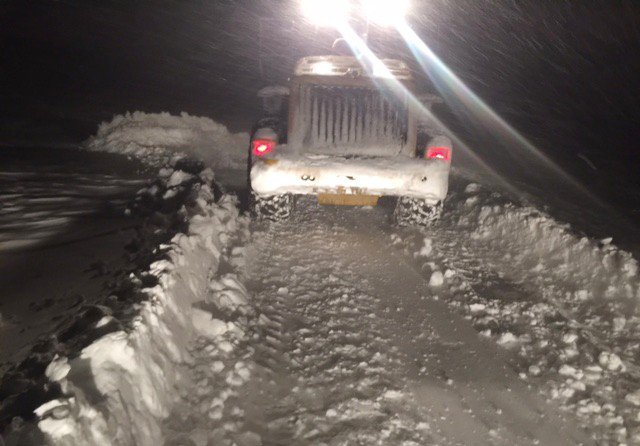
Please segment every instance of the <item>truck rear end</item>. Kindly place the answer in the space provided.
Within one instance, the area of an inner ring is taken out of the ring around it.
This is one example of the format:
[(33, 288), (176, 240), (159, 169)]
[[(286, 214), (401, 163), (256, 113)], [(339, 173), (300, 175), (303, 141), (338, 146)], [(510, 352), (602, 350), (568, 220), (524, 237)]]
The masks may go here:
[[(414, 88), (410, 70), (402, 61), (384, 60), (386, 77), (391, 75), (404, 86), (404, 93), (400, 95), (388, 89), (382, 77), (369, 76), (355, 58), (345, 56), (305, 57), (298, 63), (290, 85), (287, 143), (283, 145), (269, 137), (269, 129), (259, 129), (253, 139), (254, 161), (251, 168), (251, 185), (257, 200), (268, 200), (272, 197), (302, 195), (316, 195), (320, 204), (345, 205), (375, 205), (381, 196), (391, 196), (419, 200), (427, 207), (439, 206), (447, 193), (452, 143), (442, 135), (436, 142), (439, 156), (433, 156), (435, 146), (424, 151), (432, 156), (417, 157), (417, 114), (411, 101)], [(265, 144), (272, 144), (265, 154)]]

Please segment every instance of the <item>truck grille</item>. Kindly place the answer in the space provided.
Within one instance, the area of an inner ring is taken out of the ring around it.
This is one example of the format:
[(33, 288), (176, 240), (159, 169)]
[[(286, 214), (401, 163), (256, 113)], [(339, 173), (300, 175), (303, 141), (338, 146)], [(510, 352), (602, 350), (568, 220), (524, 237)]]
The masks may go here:
[(302, 143), (306, 152), (321, 153), (347, 153), (369, 155), (387, 155), (401, 152), (407, 141), (408, 116), (406, 104), (382, 93), (377, 89), (358, 87), (332, 87), (313, 85), (303, 85), (300, 92), (301, 112), (299, 123), (302, 127)]

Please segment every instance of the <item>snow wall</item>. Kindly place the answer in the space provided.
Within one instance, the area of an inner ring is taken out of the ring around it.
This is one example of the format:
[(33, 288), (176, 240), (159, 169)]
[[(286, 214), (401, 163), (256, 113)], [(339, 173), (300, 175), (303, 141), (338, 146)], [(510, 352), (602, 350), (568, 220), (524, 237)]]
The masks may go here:
[(449, 210), (443, 216), (443, 226), (447, 231), (441, 241), (428, 232), (419, 251), (415, 251), (416, 243), (409, 238), (407, 248), (424, 261), (421, 269), (431, 273), (431, 285), (448, 286), (455, 294), (448, 304), (470, 321), (478, 331), (515, 355), (514, 369), (522, 379), (532, 379), (547, 398), (555, 400), (566, 410), (574, 413), (583, 425), (587, 426), (597, 444), (640, 444), (640, 400), (638, 354), (640, 335), (638, 308), (640, 301), (640, 269), (634, 255), (617, 247), (611, 237), (600, 240), (590, 238), (534, 207), (514, 204), (489, 188), (472, 183), (451, 198)]
[(512, 203), (498, 206), (478, 206), (474, 212), (469, 211), (462, 219), (470, 219), (472, 225), (476, 228), (472, 235), (475, 240), (500, 252), (509, 253), (504, 259), (505, 265), (516, 266), (522, 270), (530, 283), (546, 282), (554, 284), (556, 289), (562, 289), (578, 300), (616, 299), (629, 300), (640, 299), (640, 285), (638, 264), (631, 254), (616, 247), (610, 239), (598, 241), (576, 234), (569, 225), (560, 223), (549, 216), (532, 207), (518, 207)]
[(248, 153), (249, 137), (247, 133), (231, 134), (225, 126), (205, 117), (195, 117), (183, 112), (179, 117), (167, 113), (149, 114), (141, 112), (134, 112), (115, 116), (112, 120), (101, 124), (96, 135), (88, 140), (85, 146), (90, 150), (118, 153), (137, 157), (148, 163), (156, 165), (164, 160), (168, 153), (183, 153), (202, 161), (211, 168), (241, 169), (245, 168)]
[[(197, 155), (202, 152), (209, 162), (232, 166), (236, 159), (230, 156), (244, 140), (243, 135), (230, 135), (224, 127), (206, 118), (195, 118), (188, 116), (148, 115), (139, 112), (116, 117), (111, 123), (102, 125), (97, 135), (88, 142), (89, 149), (123, 153), (138, 157), (160, 169), (159, 180), (169, 191), (181, 186), (191, 188), (188, 202), (183, 209), (189, 230), (174, 237), (169, 246), (160, 246), (166, 252), (165, 259), (152, 264), (149, 272), (159, 280), (156, 286), (142, 290), (147, 296), (129, 328), (107, 334), (82, 350), (76, 358), (56, 357), (45, 372), (49, 380), (60, 384), (64, 397), (46, 403), (37, 409), (38, 426), (50, 445), (156, 445), (162, 443), (161, 422), (170, 415), (180, 381), (180, 366), (192, 360), (186, 348), (189, 341), (204, 331), (213, 336), (224, 331), (218, 326), (225, 323), (213, 318), (211, 312), (202, 310), (200, 305), (213, 287), (223, 294), (231, 286), (230, 294), (247, 293), (234, 274), (218, 272), (221, 262), (234, 263), (232, 246), (248, 237), (248, 219), (239, 215), (235, 197), (225, 196), (216, 201), (213, 189), (213, 172), (208, 167), (197, 177), (161, 164), (170, 158), (175, 165), (176, 152)], [(97, 325), (108, 325), (110, 316)]]

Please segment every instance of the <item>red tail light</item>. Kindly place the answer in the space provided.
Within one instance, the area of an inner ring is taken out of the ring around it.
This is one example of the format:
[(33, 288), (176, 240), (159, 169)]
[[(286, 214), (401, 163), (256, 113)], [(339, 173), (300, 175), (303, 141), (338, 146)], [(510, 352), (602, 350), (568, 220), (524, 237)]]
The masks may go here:
[(272, 140), (264, 139), (256, 139), (252, 141), (252, 150), (254, 155), (260, 157), (265, 155), (273, 151), (276, 146), (276, 142)]
[(426, 157), (430, 159), (437, 159), (445, 161), (451, 161), (451, 149), (447, 147), (429, 146), (426, 152)]

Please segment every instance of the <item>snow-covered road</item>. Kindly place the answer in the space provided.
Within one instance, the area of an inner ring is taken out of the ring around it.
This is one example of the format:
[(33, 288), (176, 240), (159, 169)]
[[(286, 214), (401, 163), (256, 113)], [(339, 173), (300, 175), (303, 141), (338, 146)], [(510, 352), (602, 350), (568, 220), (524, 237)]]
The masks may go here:
[[(590, 444), (587, 436), (572, 417), (544, 399), (536, 389), (520, 378), (509, 360), (510, 353), (478, 335), (471, 324), (446, 306), (447, 289), (431, 286), (412, 259), (393, 246), (385, 209), (320, 208), (312, 202), (300, 203), (293, 220), (283, 223), (258, 225), (246, 253), (247, 262), (246, 277), (255, 313), (246, 326), (247, 334), (234, 342), (240, 346), (230, 355), (203, 340), (194, 350), (201, 353), (192, 373), (197, 392), (188, 392), (180, 411), (185, 421), (170, 423), (168, 430), (177, 445), (186, 435), (196, 439), (199, 432), (215, 432), (217, 441), (244, 441), (238, 444), (256, 444), (259, 437), (264, 445), (307, 444), (407, 444), (543, 444), (547, 445)], [(218, 378), (241, 369), (239, 381)]]
[[(461, 170), (454, 174), (442, 221), (429, 228), (398, 228), (389, 223), (392, 202), (383, 199), (377, 208), (319, 207), (313, 199), (300, 199), (290, 221), (251, 223), (239, 212), (237, 199), (223, 193), (215, 182), (244, 195), (244, 173), (233, 163), (212, 164), (214, 171), (184, 155), (198, 156), (202, 151), (213, 160), (244, 145), (242, 135), (230, 136), (223, 127), (187, 116), (135, 114), (103, 125), (89, 148), (134, 154), (159, 171), (154, 185), (138, 190), (134, 209), (154, 209), (152, 225), (140, 234), (154, 253), (99, 306), (107, 311), (78, 319), (94, 335), (79, 351), (58, 332), (39, 365), (38, 380), (49, 393), (28, 428), (15, 418), (8, 429), (7, 444), (50, 444), (187, 445), (257, 445), (590, 444), (640, 445), (640, 319), (637, 315), (640, 289), (638, 261), (609, 238), (595, 239), (590, 227), (563, 223), (535, 201), (511, 198), (488, 183), (476, 184)], [(33, 398), (18, 387), (17, 398)], [(209, 142), (222, 148), (211, 155)]]
[[(268, 287), (258, 293), (258, 305), (268, 311), (274, 301), (281, 303), (279, 315), (285, 322), (283, 329), (289, 340), (285, 348), (292, 383), (299, 388), (299, 397), (291, 393), (290, 415), (296, 414), (293, 444), (304, 438), (336, 444), (398, 444), (412, 439), (416, 444), (534, 444), (537, 439), (544, 444), (565, 444), (581, 438), (574, 426), (546, 405), (519, 380), (495, 346), (481, 340), (469, 324), (449, 311), (445, 304), (432, 298), (437, 294), (404, 257), (390, 250), (385, 214), (379, 210), (346, 212), (342, 209), (315, 209), (311, 212), (304, 212), (284, 227), (272, 227), (266, 237), (259, 237), (254, 249), (259, 254), (249, 271), (250, 277), (258, 277)], [(299, 402), (311, 399), (312, 407), (299, 413)], [(289, 286), (287, 291), (277, 290), (281, 286)]]

